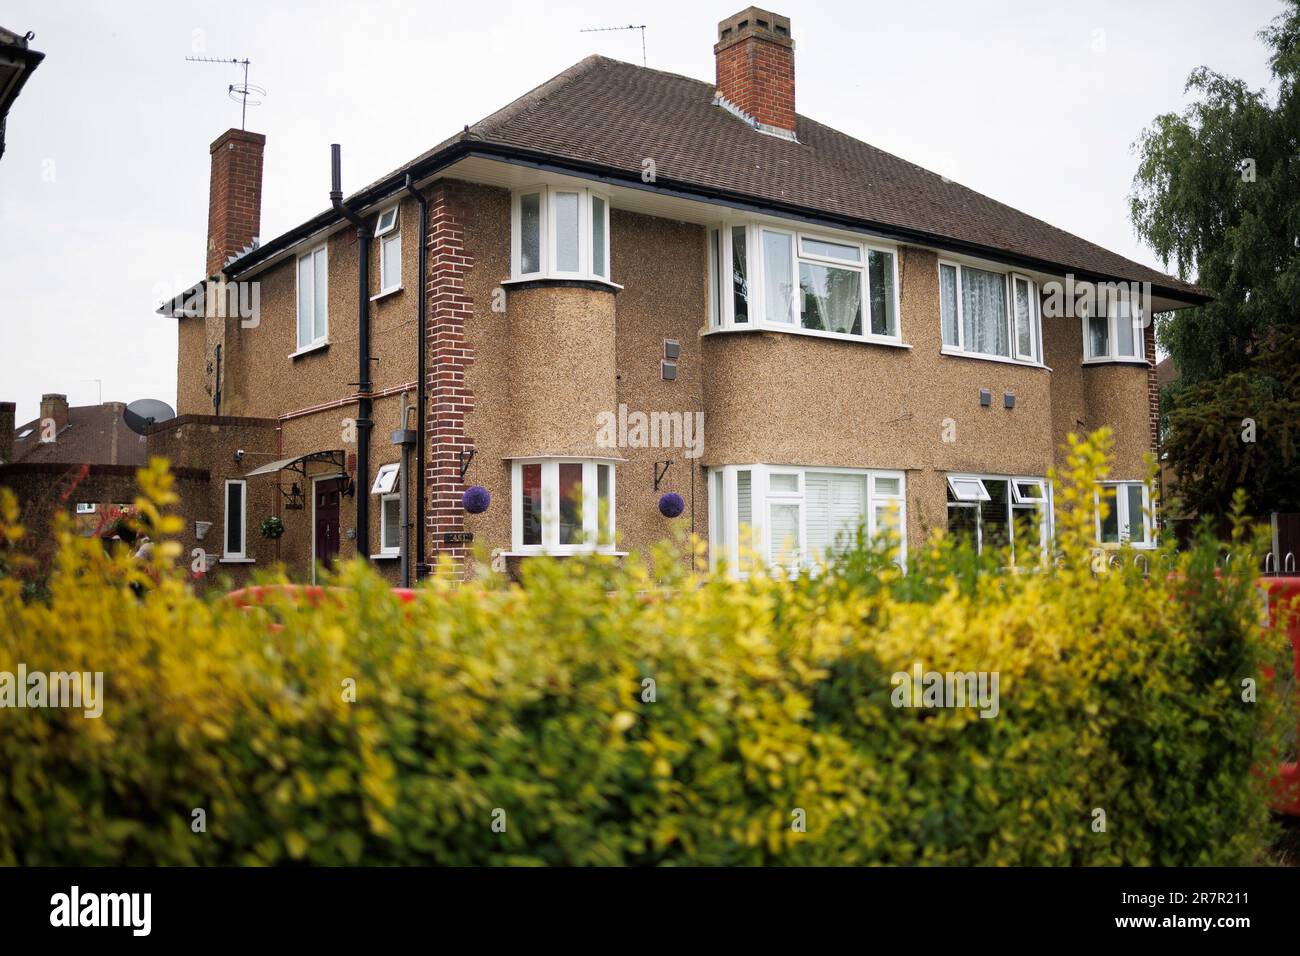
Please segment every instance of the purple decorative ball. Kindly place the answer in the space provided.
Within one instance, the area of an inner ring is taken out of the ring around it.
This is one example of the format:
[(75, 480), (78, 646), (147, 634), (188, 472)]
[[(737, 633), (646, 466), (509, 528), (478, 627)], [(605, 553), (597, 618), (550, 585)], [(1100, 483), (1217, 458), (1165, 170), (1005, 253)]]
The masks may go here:
[(465, 490), (462, 500), (464, 510), (471, 514), (479, 514), (487, 511), (490, 504), (491, 496), (487, 489), (481, 486), (471, 486)]
[(659, 509), (662, 515), (668, 518), (675, 518), (682, 514), (684, 510), (685, 504), (681, 494), (670, 492), (662, 495), (659, 501)]

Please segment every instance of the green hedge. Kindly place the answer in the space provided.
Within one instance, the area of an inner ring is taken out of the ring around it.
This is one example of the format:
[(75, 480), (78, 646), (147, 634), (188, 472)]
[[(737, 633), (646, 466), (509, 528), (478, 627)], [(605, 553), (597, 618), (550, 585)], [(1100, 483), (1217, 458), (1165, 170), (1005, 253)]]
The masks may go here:
[[(661, 549), (651, 561), (590, 558), (530, 561), (522, 586), (494, 579), (455, 587), (431, 583), (406, 607), (362, 564), (339, 573), (337, 598), (309, 608), (283, 603), (251, 613), (193, 595), (173, 567), (178, 549), (160, 541), (150, 570), (64, 535), (48, 601), (25, 600), (13, 575), (0, 579), (0, 671), (103, 671), (103, 717), (91, 720), (70, 709), (0, 709), (0, 862), (11, 864), (1238, 864), (1259, 861), (1271, 837), (1264, 775), (1286, 714), (1262, 675), (1287, 652), (1259, 631), (1254, 583), (1234, 570), (1215, 577), (1215, 543), (1151, 556), (1177, 573), (1142, 576), (1131, 567), (1095, 575), (1085, 543), (1099, 448), (1077, 447), (1073, 473), (1057, 480), (1060, 558), (1053, 567), (1004, 572), (939, 538), (918, 550), (905, 577), (866, 542), (818, 577), (732, 579), (695, 570), (701, 551)], [(894, 707), (893, 673), (924, 670), (998, 672), (999, 712)], [(158, 463), (142, 474), (141, 509), (165, 535), (176, 530), (166, 475)], [(1259, 682), (1258, 703), (1242, 701), (1244, 678)], [(17, 541), (11, 501), (4, 535)]]

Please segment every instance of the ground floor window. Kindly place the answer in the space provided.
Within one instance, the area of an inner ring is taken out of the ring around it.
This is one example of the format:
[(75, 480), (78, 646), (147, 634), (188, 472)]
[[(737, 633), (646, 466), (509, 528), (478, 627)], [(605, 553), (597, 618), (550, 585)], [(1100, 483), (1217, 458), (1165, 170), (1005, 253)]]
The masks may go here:
[(242, 559), (246, 557), (246, 482), (239, 480), (225, 481), (224, 534), (224, 550), (223, 557), (227, 559)]
[(721, 467), (710, 470), (710, 558), (712, 567), (722, 561), (743, 575), (758, 561), (794, 572), (802, 568), (816, 569), (837, 552), (853, 545), (859, 526), (872, 538), (887, 536), (896, 561), (901, 565), (906, 561), (905, 480), (903, 472), (755, 464)]
[[(1124, 543), (1137, 548), (1149, 548), (1154, 546), (1154, 537), (1152, 529), (1152, 512), (1148, 485), (1142, 482), (1104, 482), (1099, 485), (1095, 494), (1095, 518), (1098, 542), (1104, 546), (1117, 547)], [(1102, 515), (1102, 503), (1106, 506)]]
[(401, 523), (401, 499), (399, 494), (388, 494), (381, 497), (380, 546), (380, 554), (400, 554), (400, 548), (402, 528)]
[(512, 465), (512, 495), (513, 551), (521, 553), (568, 553), (613, 549), (615, 532), (615, 466), (612, 462), (576, 459), (518, 460)]
[(1044, 478), (977, 475), (949, 475), (947, 479), (947, 513), (949, 534), (969, 541), (977, 553), (1010, 547), (1013, 562), (1034, 553), (1045, 554), (1051, 534), (1050, 487)]

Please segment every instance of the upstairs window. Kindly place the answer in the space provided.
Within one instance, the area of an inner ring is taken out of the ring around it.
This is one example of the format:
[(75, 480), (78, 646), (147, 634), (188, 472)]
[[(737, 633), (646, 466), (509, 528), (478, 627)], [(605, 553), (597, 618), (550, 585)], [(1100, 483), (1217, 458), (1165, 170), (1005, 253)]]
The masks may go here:
[(771, 329), (796, 330), (822, 335), (897, 343), (900, 338), (896, 251), (845, 238), (831, 238), (768, 225), (722, 225), (708, 231), (710, 325), (714, 328), (760, 326)]
[(1144, 345), (1144, 322), (1139, 304), (1126, 295), (1100, 296), (1083, 317), (1084, 345), (1084, 362), (1124, 361), (1145, 362)]
[(300, 256), (297, 263), (297, 347), (299, 351), (325, 343), (328, 333), (327, 308), (328, 301), (327, 280), (327, 250), (325, 244)]
[(550, 278), (593, 279), (610, 281), (609, 204), (607, 197), (591, 189), (581, 188), (539, 186), (517, 192), (514, 196), (512, 214), (512, 279)]
[(615, 466), (607, 461), (574, 460), (516, 461), (512, 468), (512, 494), (513, 550), (517, 553), (571, 554), (586, 551), (609, 551), (613, 549), (615, 526)]
[(378, 218), (374, 235), (379, 243), (380, 285), (380, 295), (396, 291), (401, 288), (401, 234), (399, 228), (398, 205), (381, 212)]
[(945, 351), (1034, 363), (1041, 363), (1041, 322), (1037, 285), (1028, 277), (1014, 273), (1003, 273), (947, 261), (939, 261), (939, 291), (942, 340)]

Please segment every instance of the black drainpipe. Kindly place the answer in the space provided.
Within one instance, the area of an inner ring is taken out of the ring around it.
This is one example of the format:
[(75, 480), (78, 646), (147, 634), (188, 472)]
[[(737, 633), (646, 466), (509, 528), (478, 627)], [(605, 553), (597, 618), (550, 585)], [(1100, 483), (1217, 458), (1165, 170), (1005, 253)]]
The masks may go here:
[(357, 437), (357, 475), (354, 493), (356, 504), (356, 553), (364, 559), (369, 557), (368, 535), (369, 475), (369, 448), (372, 425), (371, 415), (372, 409), (370, 367), (369, 286), (368, 276), (370, 232), (365, 220), (343, 203), (341, 187), (341, 157), (339, 144), (331, 144), (332, 185), (330, 197), (333, 208), (357, 227), (358, 271), (358, 351), (359, 355), (358, 410), (356, 421)]
[[(419, 237), (417, 283), (417, 420), (416, 429), (418, 436), (416, 444), (417, 491), (416, 512), (416, 552), (415, 575), (417, 580), (426, 573), (425, 509), (426, 505), (425, 440), (427, 429), (425, 422), (426, 382), (426, 281), (427, 201), (424, 195), (414, 187), (411, 175), (407, 173), (403, 187), (417, 200), (419, 212)], [(408, 423), (404, 419), (401, 427), (406, 428)]]

